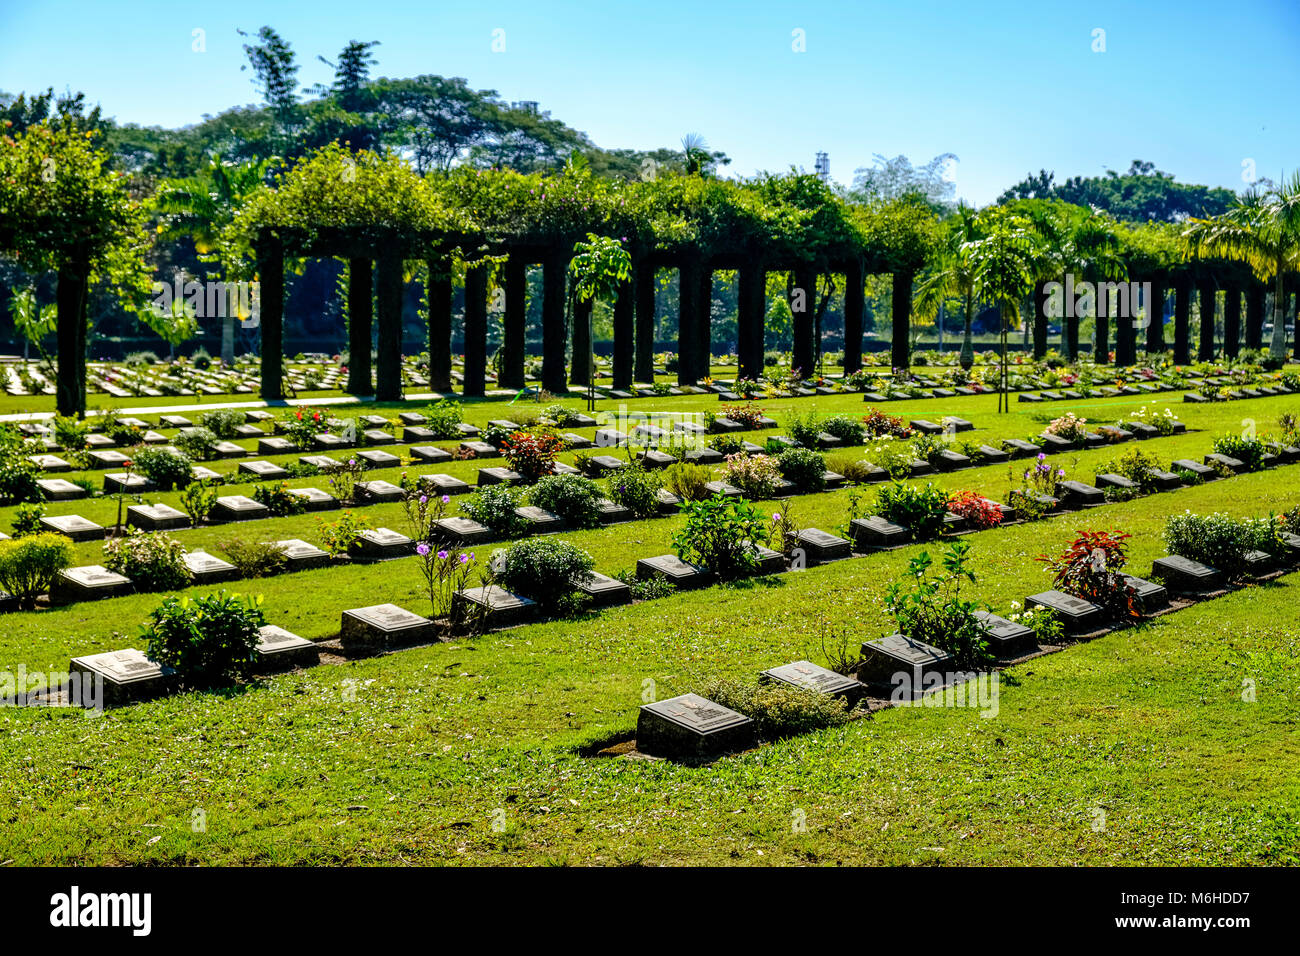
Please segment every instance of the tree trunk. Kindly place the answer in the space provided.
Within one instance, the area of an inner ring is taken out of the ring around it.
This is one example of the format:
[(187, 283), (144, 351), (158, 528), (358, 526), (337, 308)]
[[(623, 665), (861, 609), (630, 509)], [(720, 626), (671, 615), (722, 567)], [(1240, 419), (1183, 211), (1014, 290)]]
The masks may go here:
[(257, 251), (257, 273), (260, 281), (261, 383), (260, 396), (266, 401), (280, 401), (283, 396), (283, 348), (282, 333), (284, 298), (284, 275), (283, 252), (277, 243), (260, 246)]
[(1192, 285), (1190, 279), (1184, 276), (1175, 280), (1175, 298), (1174, 361), (1175, 365), (1187, 365), (1190, 360), (1189, 320)]
[(1201, 283), (1199, 289), (1200, 321), (1200, 330), (1198, 348), (1198, 361), (1211, 361), (1215, 355), (1215, 336), (1217, 293), (1215, 285), (1212, 281), (1206, 280)]
[(523, 389), (525, 382), (526, 319), (527, 313), (527, 263), (516, 254), (512, 254), (504, 266), (505, 304), (500, 370), (498, 376), (498, 383), (502, 388)]
[(634, 376), (635, 381), (650, 382), (654, 380), (653, 364), (654, 360), (656, 296), (656, 271), (653, 265), (643, 260), (636, 263), (634, 275), (635, 315), (636, 326)]
[(451, 329), (453, 302), (452, 262), (449, 256), (428, 259), (428, 324), (429, 380), (431, 389), (440, 392), (452, 391)]
[(792, 368), (797, 370), (800, 378), (807, 378), (814, 374), (814, 347), (813, 308), (815, 304), (817, 274), (811, 267), (801, 266), (795, 270), (795, 285), (791, 305), (793, 316)]
[[(862, 343), (865, 308), (865, 278), (864, 265), (861, 259), (855, 258), (845, 268), (844, 317), (845, 335), (843, 369), (846, 376), (862, 369)], [(761, 349), (759, 363), (761, 367)]]
[[(738, 272), (738, 376), (756, 381), (763, 371), (765, 295), (766, 272), (761, 266), (743, 266)], [(846, 302), (846, 328), (849, 323), (848, 306)]]
[(558, 395), (567, 391), (565, 363), (566, 327), (565, 312), (565, 296), (567, 261), (562, 255), (552, 254), (543, 262), (543, 292), (542, 311), (543, 357), (542, 380), (546, 390)]
[(465, 397), (482, 397), (485, 393), (487, 313), (488, 269), (487, 265), (474, 265), (466, 269), (464, 320), (464, 361), (462, 390)]
[(85, 263), (69, 263), (58, 269), (56, 291), (56, 338), (58, 363), (56, 381), (56, 407), (60, 416), (77, 416), (84, 413), (85, 376), (84, 369), (84, 332), (89, 269)]
[(376, 386), (374, 392), (377, 399), (383, 401), (396, 401), (402, 398), (402, 315), (403, 293), (403, 261), (399, 252), (389, 251), (381, 255), (376, 264), (377, 342)]
[(891, 317), (891, 362), (893, 368), (906, 369), (910, 366), (910, 320), (912, 297), (913, 276), (912, 272), (900, 271), (892, 274)]
[(1284, 282), (1284, 263), (1280, 258), (1276, 265), (1277, 272), (1275, 286), (1274, 311), (1274, 323), (1271, 337), (1270, 350), (1270, 359), (1279, 364), (1285, 361), (1286, 353), (1285, 318), (1286, 298)]
[(616, 389), (627, 389), (631, 387), (633, 380), (634, 348), (634, 302), (633, 281), (626, 281), (619, 286), (618, 293), (613, 309), (613, 332), (612, 387)]
[[(959, 364), (963, 370), (968, 371), (972, 368), (974, 356), (973, 343), (973, 293), (968, 289), (964, 297), (963, 334), (963, 340), (959, 356)], [(1034, 324), (1035, 336), (1040, 323), (1036, 316)]]
[(348, 261), (348, 327), (349, 353), (347, 390), (351, 395), (373, 395), (371, 355), (373, 286), (371, 259), (353, 258)]
[(1235, 359), (1239, 356), (1240, 336), (1241, 302), (1242, 298), (1240, 286), (1233, 285), (1226, 288), (1225, 295), (1223, 345), (1225, 357), (1229, 359)]

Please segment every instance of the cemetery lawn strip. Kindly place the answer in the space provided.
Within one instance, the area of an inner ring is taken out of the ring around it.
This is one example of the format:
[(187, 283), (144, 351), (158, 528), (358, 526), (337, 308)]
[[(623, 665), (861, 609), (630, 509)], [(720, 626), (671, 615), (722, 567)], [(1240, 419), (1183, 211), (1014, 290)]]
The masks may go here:
[[(888, 631), (881, 598), (909, 558), (932, 543), (732, 587), (685, 593), (572, 621), (547, 623), (286, 675), (228, 693), (181, 695), (88, 718), (69, 711), (0, 710), (0, 789), (6, 806), (0, 857), (19, 863), (478, 863), (844, 863), (1211, 864), (1300, 862), (1300, 735), (1296, 735), (1296, 573), (1019, 666), (1002, 686), (996, 718), (972, 709), (908, 708), (770, 745), (702, 767), (578, 756), (585, 747), (631, 734), (647, 679), (659, 699), (803, 657), (819, 660), (816, 631), (822, 620), (844, 632), (851, 646)], [(1130, 569), (1141, 576), (1164, 550), (1159, 537), (1167, 513), (1185, 508), (1253, 516), (1295, 504), (1297, 484), (1285, 468), (1025, 525), (970, 535), (981, 598), (1002, 609), (1047, 585), (1036, 554), (1058, 551), (1077, 528), (1119, 528), (1132, 533)], [(340, 610), (388, 600), (424, 612), (415, 563), (400, 562), (305, 572), (238, 585), (264, 595), (268, 620), (311, 638), (336, 634)], [(156, 596), (139, 595), (8, 618), (0, 661), (63, 667), (71, 654), (128, 645)], [(676, 518), (570, 534), (607, 571), (667, 549)], [(802, 499), (801, 523), (834, 530), (843, 502), (833, 493)], [(206, 813), (206, 833), (190, 828), (195, 808)], [(794, 811), (806, 814), (807, 833), (793, 832)], [(1254, 681), (1254, 703), (1241, 700), (1245, 679)]]

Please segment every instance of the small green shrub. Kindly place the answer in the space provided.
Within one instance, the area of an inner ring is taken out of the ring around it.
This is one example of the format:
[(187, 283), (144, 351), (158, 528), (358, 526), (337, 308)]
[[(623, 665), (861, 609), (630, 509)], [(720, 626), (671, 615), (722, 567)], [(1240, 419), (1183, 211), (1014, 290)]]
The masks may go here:
[(609, 499), (622, 506), (629, 508), (637, 519), (651, 518), (659, 514), (659, 503), (657, 495), (660, 485), (658, 475), (645, 468), (638, 462), (633, 461), (607, 478), (607, 491)]
[(438, 439), (451, 439), (460, 437), (460, 433), (457, 427), (462, 421), (462, 408), (460, 403), (452, 399), (443, 399), (426, 408), (424, 414), (427, 419), (425, 427), (429, 428)]
[(842, 440), (847, 445), (858, 446), (864, 443), (866, 432), (866, 425), (860, 420), (856, 420), (846, 415), (832, 415), (820, 421), (820, 431), (824, 432)]
[(46, 515), (47, 507), (42, 501), (19, 504), (15, 510), (12, 527), (14, 537), (23, 537), (42, 532), (41, 519)]
[(877, 494), (876, 513), (887, 520), (910, 530), (915, 541), (925, 541), (938, 536), (943, 530), (945, 517), (948, 510), (948, 500), (945, 493), (931, 484), (921, 487), (894, 482), (881, 488)]
[(496, 535), (502, 537), (516, 537), (528, 531), (529, 521), (514, 512), (525, 501), (525, 490), (502, 483), (481, 488), (460, 503), (461, 511), (468, 517), (490, 529)]
[(49, 531), (20, 538), (0, 541), (0, 587), (13, 596), (24, 610), (33, 608), (37, 596), (48, 591), (58, 573), (71, 565), (74, 554), (72, 542), (66, 536)]
[(90, 432), (89, 422), (69, 416), (57, 416), (53, 422), (53, 428), (55, 440), (64, 450), (73, 451), (85, 448), (87, 438)]
[(951, 544), (942, 559), (942, 570), (932, 574), (933, 560), (928, 552), (923, 552), (910, 560), (907, 572), (889, 586), (885, 609), (894, 617), (899, 631), (906, 636), (950, 652), (957, 668), (978, 667), (991, 659), (985, 630), (974, 612), (980, 608), (978, 602), (963, 599), (960, 592), (965, 583), (975, 584), (975, 577), (969, 566), (969, 543), (957, 541)]
[(334, 559), (347, 554), (357, 541), (363, 531), (370, 529), (370, 523), (363, 517), (358, 517), (350, 510), (344, 510), (337, 519), (329, 520), (318, 518), (317, 523), (323, 549)]
[(712, 479), (709, 469), (703, 466), (688, 462), (677, 462), (664, 469), (664, 487), (684, 502), (697, 501), (708, 497), (709, 493), (705, 486)]
[(183, 558), (185, 549), (179, 541), (162, 532), (143, 532), (135, 529), (129, 535), (109, 540), (103, 545), (104, 567), (129, 578), (138, 589), (145, 591), (181, 589), (190, 584), (191, 574)]
[(1247, 471), (1258, 471), (1264, 467), (1264, 457), (1268, 450), (1264, 442), (1260, 439), (1230, 434), (1217, 437), (1213, 443), (1213, 452), (1242, 461)]
[(817, 437), (822, 430), (816, 411), (809, 411), (805, 413), (791, 412), (786, 420), (786, 430), (790, 438), (805, 448), (811, 449), (817, 447)]
[(503, 587), (532, 599), (549, 611), (567, 602), (579, 584), (587, 582), (594, 567), (594, 560), (588, 553), (568, 542), (547, 537), (539, 537), (517, 542), (505, 550), (497, 580)]
[(181, 451), (173, 452), (160, 448), (142, 447), (133, 456), (134, 470), (151, 480), (162, 490), (168, 490), (178, 487), (184, 487), (192, 482), (193, 461), (188, 455)]
[(305, 511), (306, 505), (304, 500), (300, 497), (291, 493), (287, 482), (267, 482), (255, 487), (251, 497), (268, 508), (271, 514), (277, 517), (301, 514)]
[(753, 719), (755, 734), (759, 740), (771, 741), (844, 724), (856, 716), (843, 697), (835, 697), (812, 690), (773, 683), (753, 683), (731, 680), (714, 680), (700, 692), (704, 697)]
[(176, 436), (174, 443), (176, 448), (194, 460), (209, 460), (215, 456), (215, 447), (219, 440), (210, 429), (201, 426), (184, 430)]
[(571, 528), (594, 528), (600, 524), (600, 511), (597, 503), (602, 497), (599, 485), (582, 475), (550, 475), (540, 478), (528, 493), (532, 504), (559, 515)]
[(237, 409), (216, 409), (202, 414), (199, 419), (199, 425), (208, 429), (220, 439), (227, 440), (235, 438), (237, 434), (236, 429), (245, 422), (245, 414)]
[(246, 601), (224, 591), (199, 597), (169, 597), (151, 613), (150, 621), (140, 628), (151, 658), (175, 670), (187, 686), (203, 687), (218, 686), (251, 673), (256, 661), (260, 627), (267, 623), (260, 609), (260, 599)]
[(236, 536), (219, 542), (217, 548), (235, 568), (240, 578), (255, 578), (269, 576), (280, 572), (287, 562), (286, 556), (276, 542), (251, 540)]
[(1248, 570), (1245, 557), (1251, 550), (1259, 550), (1274, 554), (1282, 553), (1282, 546), (1278, 536), (1279, 525), (1276, 519), (1240, 519), (1221, 513), (1201, 516), (1188, 511), (1183, 514), (1170, 516), (1167, 520), (1163, 537), (1169, 552), (1214, 567), (1234, 579), (1242, 577)]
[(793, 483), (800, 493), (818, 492), (824, 489), (826, 465), (824, 457), (810, 448), (787, 448), (776, 455), (776, 463), (782, 477)]
[(751, 504), (743, 499), (733, 500), (715, 496), (707, 500), (684, 502), (685, 523), (673, 540), (674, 549), (680, 560), (702, 566), (724, 580), (747, 576), (757, 569), (757, 558), (754, 543), (765, 539), (767, 532), (766, 522)]
[(767, 499), (773, 497), (782, 476), (774, 458), (762, 454), (750, 456), (741, 453), (728, 456), (726, 460), (725, 472), (727, 481), (738, 489), (749, 499)]
[(195, 481), (186, 486), (180, 494), (180, 503), (190, 518), (192, 524), (197, 526), (206, 521), (215, 504), (217, 496), (217, 488), (204, 481)]

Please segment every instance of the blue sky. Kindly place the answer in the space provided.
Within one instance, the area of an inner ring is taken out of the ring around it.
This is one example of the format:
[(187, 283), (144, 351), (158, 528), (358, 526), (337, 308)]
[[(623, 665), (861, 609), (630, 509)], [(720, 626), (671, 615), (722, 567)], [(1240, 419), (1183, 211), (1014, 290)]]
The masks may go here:
[[(177, 126), (257, 98), (236, 31), (271, 24), (294, 45), (304, 85), (328, 79), (330, 71), (315, 56), (333, 57), (348, 40), (379, 40), (377, 75), (453, 74), (512, 100), (531, 99), (605, 148), (675, 146), (686, 132), (697, 132), (734, 159), (729, 174), (812, 166), (816, 150), (829, 152), (833, 178), (845, 183), (877, 153), (923, 162), (942, 152), (957, 153), (956, 181), (961, 197), (983, 204), (1031, 170), (1053, 169), (1059, 177), (1099, 174), (1141, 157), (1187, 181), (1242, 188), (1242, 162), (1253, 159), (1259, 175), (1274, 177), (1300, 163), (1300, 128), (1293, 101), (1300, 84), (1300, 4), (1293, 0), (1237, 0), (1233, 2), (978, 2), (740, 3), (673, 0), (585, 2), (152, 2), (120, 3), (83, 0), (0, 0), (0, 91), (80, 89), (118, 121)], [(194, 29), (203, 29), (207, 52), (192, 51)], [(494, 30), (504, 30), (504, 52), (492, 51)], [(794, 30), (803, 30), (805, 53), (792, 50)], [(1095, 52), (1097, 29), (1104, 30), (1105, 52)]]

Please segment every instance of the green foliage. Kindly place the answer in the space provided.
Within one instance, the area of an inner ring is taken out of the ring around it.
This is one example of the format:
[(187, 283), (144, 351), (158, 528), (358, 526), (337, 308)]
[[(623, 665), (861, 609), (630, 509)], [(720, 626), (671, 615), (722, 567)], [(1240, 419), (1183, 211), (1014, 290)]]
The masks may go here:
[(726, 480), (750, 499), (770, 499), (775, 493), (778, 481), (782, 478), (776, 459), (762, 454), (751, 456), (741, 453), (728, 456), (725, 469)]
[(659, 503), (657, 495), (660, 486), (658, 476), (635, 461), (610, 475), (607, 481), (608, 497), (615, 503), (630, 509), (636, 518), (643, 519), (654, 517), (659, 513)]
[(252, 540), (236, 536), (224, 540), (218, 543), (218, 549), (235, 568), (240, 578), (257, 578), (279, 573), (288, 561), (286, 555), (276, 542), (270, 541)]
[(724, 580), (747, 576), (757, 568), (757, 558), (754, 543), (765, 538), (767, 529), (764, 519), (748, 501), (727, 499), (719, 496), (704, 500), (684, 502), (685, 523), (673, 540), (673, 548), (681, 560), (702, 566)]
[(9, 505), (21, 502), (35, 502), (41, 500), (42, 496), (39, 487), (36, 483), (40, 476), (40, 470), (29, 456), (40, 453), (41, 447), (36, 442), (26, 439), (10, 426), (0, 424), (0, 505)]
[(460, 433), (456, 426), (462, 422), (462, 406), (458, 401), (448, 398), (439, 401), (429, 406), (424, 412), (427, 421), (425, 425), (437, 438), (446, 440), (460, 437)]
[(532, 504), (559, 515), (570, 528), (594, 528), (600, 524), (600, 511), (597, 503), (602, 496), (599, 485), (581, 475), (550, 475), (540, 478), (527, 493)]
[(963, 584), (974, 584), (976, 579), (969, 565), (969, 543), (958, 541), (951, 543), (941, 562), (942, 571), (934, 571), (933, 560), (927, 551), (910, 559), (908, 571), (902, 579), (891, 583), (885, 607), (894, 618), (900, 632), (909, 637), (947, 651), (953, 655), (955, 666), (959, 668), (979, 667), (991, 659), (984, 628), (974, 612), (980, 609), (980, 603), (961, 598)]
[(588, 553), (568, 542), (550, 537), (536, 537), (517, 542), (505, 550), (497, 580), (503, 586), (513, 592), (529, 597), (545, 608), (553, 608), (571, 594), (578, 585), (587, 581), (594, 567), (594, 560)]
[(820, 421), (815, 411), (810, 410), (802, 414), (796, 411), (791, 411), (786, 418), (786, 430), (790, 438), (806, 449), (815, 449), (818, 444), (818, 436), (822, 430)]
[(147, 643), (147, 654), (162, 665), (173, 668), (188, 686), (201, 687), (219, 686), (250, 674), (257, 660), (256, 648), (259, 640), (259, 629), (267, 623), (260, 607), (260, 599), (245, 601), (237, 594), (228, 594), (224, 591), (198, 597), (169, 597), (151, 613), (149, 622), (142, 626), (141, 635)]
[(215, 456), (215, 447), (219, 439), (210, 429), (200, 426), (181, 431), (176, 437), (174, 444), (177, 449), (194, 460), (209, 460)]
[[(236, 428), (244, 423), (246, 417), (240, 409), (216, 409), (202, 414), (199, 418), (199, 425), (208, 429), (220, 439), (227, 440), (235, 438), (237, 434)], [(200, 367), (196, 362), (194, 367)]]
[(353, 547), (363, 531), (371, 529), (367, 519), (357, 516), (350, 510), (344, 510), (335, 520), (317, 519), (318, 530), (321, 538), (321, 547), (333, 558), (344, 556)]
[(90, 433), (90, 426), (88, 421), (71, 416), (56, 416), (52, 423), (55, 440), (64, 449), (68, 451), (74, 451), (86, 448), (87, 437)]
[(187, 587), (191, 579), (191, 574), (183, 558), (185, 549), (179, 541), (162, 532), (145, 532), (134, 530), (126, 536), (111, 539), (103, 545), (104, 567), (129, 578), (137, 589), (147, 591), (180, 589)]
[(899, 482), (893, 482), (879, 489), (876, 502), (876, 513), (887, 520), (909, 529), (915, 541), (925, 541), (938, 536), (943, 530), (945, 516), (948, 510), (948, 498), (944, 492), (928, 483), (924, 488)]
[(19, 504), (15, 510), (12, 523), (13, 537), (22, 537), (38, 533), (42, 530), (41, 519), (45, 516), (47, 509), (46, 503), (41, 502)]
[(1164, 539), (1168, 552), (1214, 567), (1232, 579), (1239, 579), (1247, 573), (1246, 553), (1255, 550), (1281, 555), (1285, 550), (1278, 537), (1279, 523), (1274, 519), (1240, 519), (1221, 513), (1198, 515), (1187, 511), (1180, 515), (1170, 516), (1165, 524)]
[(855, 420), (850, 415), (830, 415), (819, 422), (821, 431), (840, 439), (847, 445), (855, 446), (863, 444), (866, 433), (866, 426), (863, 421)]
[(190, 518), (192, 524), (197, 526), (206, 521), (214, 506), (217, 496), (217, 489), (205, 481), (195, 481), (185, 487), (180, 494), (180, 503)]
[(577, 242), (569, 266), (574, 292), (578, 299), (585, 301), (596, 299), (611, 301), (616, 299), (623, 284), (631, 279), (631, 257), (618, 239), (588, 233), (586, 242)]
[(466, 516), (490, 529), (497, 537), (516, 537), (526, 532), (529, 525), (527, 519), (517, 514), (514, 510), (524, 504), (526, 490), (501, 483), (482, 487), (460, 503), (460, 509)]
[(1118, 474), (1136, 483), (1142, 493), (1151, 493), (1158, 489), (1153, 472), (1158, 469), (1158, 463), (1155, 458), (1134, 447), (1117, 459), (1106, 463), (1098, 469), (1098, 473), (1111, 473)]
[(785, 448), (776, 457), (776, 463), (782, 477), (793, 483), (799, 493), (811, 493), (820, 491), (824, 488), (826, 466), (824, 457), (810, 448)]
[(291, 493), (287, 482), (266, 482), (255, 487), (252, 494), (252, 498), (267, 507), (272, 515), (278, 517), (300, 514), (304, 512), (306, 507), (304, 500), (299, 496)]
[(684, 502), (697, 501), (707, 497), (709, 493), (705, 486), (712, 480), (710, 469), (690, 462), (679, 461), (664, 469), (664, 487)]
[(18, 600), (20, 608), (33, 609), (37, 596), (48, 591), (58, 573), (71, 565), (74, 554), (72, 542), (64, 535), (48, 532), (43, 532), (20, 538), (0, 541), (0, 587)]
[(1258, 471), (1264, 467), (1264, 456), (1269, 452), (1263, 440), (1242, 435), (1229, 434), (1216, 437), (1213, 443), (1213, 452), (1242, 461), (1248, 471)]
[(169, 490), (176, 487), (185, 487), (193, 481), (193, 461), (188, 455), (181, 451), (174, 452), (160, 448), (145, 446), (135, 452), (132, 458), (134, 470), (152, 481), (162, 490)]
[(315, 435), (328, 431), (329, 424), (324, 411), (318, 408), (299, 406), (279, 419), (278, 424), (281, 431), (296, 445), (301, 449), (309, 449), (313, 447)]
[(1037, 560), (1045, 563), (1054, 574), (1054, 585), (1060, 591), (1091, 602), (1101, 608), (1112, 620), (1135, 620), (1142, 615), (1134, 587), (1126, 581), (1123, 569), (1127, 562), (1127, 542), (1129, 534), (1104, 531), (1081, 531), (1059, 557), (1040, 556)]
[(750, 717), (754, 722), (755, 733), (760, 740), (772, 741), (846, 723), (857, 716), (843, 697), (835, 697), (813, 690), (775, 683), (753, 683), (731, 680), (716, 680), (709, 683), (700, 693), (708, 699)]

